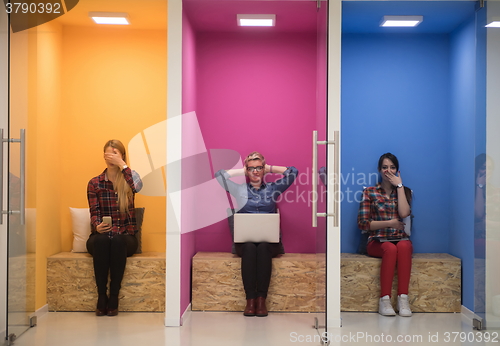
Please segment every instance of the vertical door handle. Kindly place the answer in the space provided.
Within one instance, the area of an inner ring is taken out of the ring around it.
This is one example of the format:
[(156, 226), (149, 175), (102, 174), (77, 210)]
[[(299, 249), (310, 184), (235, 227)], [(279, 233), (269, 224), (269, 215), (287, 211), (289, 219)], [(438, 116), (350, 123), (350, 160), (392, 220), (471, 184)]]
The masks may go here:
[(25, 207), (26, 177), (26, 130), (21, 128), (20, 133), (20, 190), (20, 221), (21, 225), (25, 225)]
[[(25, 226), (25, 192), (26, 188), (25, 184), (26, 168), (26, 130), (21, 128), (20, 133), (20, 139), (11, 139), (3, 137), (4, 129), (0, 129), (0, 138), (2, 143), (0, 149), (0, 181), (1, 179), (0, 188), (0, 209), (1, 215), (0, 220), (0, 224), (3, 224), (3, 215), (6, 214), (11, 215), (9, 214), (20, 213), (20, 224)], [(8, 210), (4, 210), (3, 205), (3, 194), (4, 190), (3, 181), (3, 142), (20, 143), (20, 210), (16, 211)]]
[(317, 176), (317, 163), (318, 159), (317, 154), (318, 150), (317, 149), (317, 133), (316, 129), (313, 133), (313, 139), (312, 168), (312, 197), (311, 195), (312, 201), (312, 227), (317, 227), (317, 185), (318, 181)]
[(4, 134), (4, 128), (0, 129), (0, 138), (1, 142), (0, 149), (0, 225), (3, 224), (3, 216), (4, 212), (3, 205), (4, 191), (3, 186), (4, 188), (3, 173), (3, 168), (4, 170), (3, 163), (3, 143), (5, 142), (3, 134)]
[(322, 217), (333, 216), (335, 219), (335, 225), (338, 226), (337, 216), (338, 206), (337, 196), (338, 186), (337, 179), (335, 180), (334, 189), (334, 213), (317, 213), (317, 204), (318, 196), (317, 187), (318, 181), (317, 177), (318, 175), (317, 164), (318, 160), (317, 147), (319, 145), (334, 145), (335, 147), (334, 156), (335, 154), (334, 169), (334, 173), (336, 174), (338, 167), (338, 131), (335, 131), (333, 141), (317, 141), (317, 132), (316, 129), (313, 133), (313, 143), (312, 166), (312, 224), (313, 227), (317, 227), (317, 217)]
[(339, 131), (334, 131), (334, 173), (335, 177), (334, 184), (334, 194), (333, 198), (334, 204), (334, 227), (339, 227), (339, 211), (340, 195), (339, 191), (340, 177), (340, 159), (339, 150), (340, 146), (339, 135)]

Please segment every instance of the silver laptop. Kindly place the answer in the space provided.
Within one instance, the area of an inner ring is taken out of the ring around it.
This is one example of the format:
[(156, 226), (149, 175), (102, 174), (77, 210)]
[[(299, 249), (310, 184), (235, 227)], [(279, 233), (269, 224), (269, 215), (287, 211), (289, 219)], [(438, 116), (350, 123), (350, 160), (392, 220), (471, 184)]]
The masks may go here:
[(236, 213), (234, 216), (234, 243), (251, 242), (261, 242), (278, 243), (280, 239), (280, 215), (278, 211), (277, 213)]

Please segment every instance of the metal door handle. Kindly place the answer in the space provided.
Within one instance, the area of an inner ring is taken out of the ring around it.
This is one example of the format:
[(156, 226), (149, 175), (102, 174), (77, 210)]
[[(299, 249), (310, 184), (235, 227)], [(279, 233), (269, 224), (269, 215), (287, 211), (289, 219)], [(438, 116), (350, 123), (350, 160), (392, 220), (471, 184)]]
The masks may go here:
[(20, 220), (20, 224), (25, 226), (25, 193), (26, 187), (25, 183), (26, 173), (26, 130), (21, 128), (20, 133)]
[(318, 161), (317, 154), (317, 132), (315, 129), (313, 132), (313, 139), (312, 168), (312, 227), (317, 227), (317, 182), (318, 184), (317, 175), (317, 159)]
[[(0, 224), (3, 224), (3, 214), (20, 214), (20, 224), (25, 225), (25, 190), (26, 158), (26, 130), (21, 128), (20, 133), (20, 139), (11, 139), (3, 137), (4, 129), (0, 129), (0, 136), (2, 144), (0, 148), (0, 178), (1, 182), (0, 187), (0, 210), (2, 215), (0, 218)], [(4, 192), (3, 183), (3, 142), (20, 143), (20, 210), (15, 211), (9, 210), (5, 211), (3, 207), (3, 190)]]
[(336, 173), (338, 169), (338, 145), (336, 145), (338, 142), (338, 131), (334, 132), (334, 141), (318, 141), (317, 138), (318, 135), (316, 129), (313, 133), (313, 142), (312, 165), (312, 226), (317, 228), (317, 217), (322, 217), (333, 216), (335, 219), (335, 225), (338, 225), (337, 217), (336, 216), (338, 209), (338, 202), (336, 197), (338, 193), (338, 184), (336, 179), (334, 186), (334, 213), (317, 213), (317, 201), (318, 197), (317, 186), (318, 182), (317, 175), (318, 175), (317, 166), (318, 159), (317, 155), (317, 145), (335, 145), (335, 154), (334, 173)]
[(5, 140), (4, 139), (3, 132), (4, 134), (4, 128), (0, 129), (0, 138), (1, 142), (0, 149), (0, 225), (3, 224), (3, 200), (4, 196), (3, 191), (4, 193), (3, 185), (4, 187), (3, 174), (3, 144)]

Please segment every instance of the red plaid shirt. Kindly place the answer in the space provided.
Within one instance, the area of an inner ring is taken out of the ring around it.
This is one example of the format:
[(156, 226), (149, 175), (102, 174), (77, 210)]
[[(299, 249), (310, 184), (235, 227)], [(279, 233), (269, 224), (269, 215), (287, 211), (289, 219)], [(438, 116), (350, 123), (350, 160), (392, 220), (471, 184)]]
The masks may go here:
[(91, 179), (88, 184), (87, 193), (91, 217), (91, 223), (93, 230), (101, 223), (103, 216), (112, 216), (112, 230), (108, 233), (110, 238), (117, 234), (123, 234), (128, 233), (133, 235), (137, 232), (136, 227), (135, 211), (134, 206), (134, 195), (142, 189), (142, 181), (139, 175), (128, 167), (122, 171), (125, 179), (131, 188), (133, 192), (132, 200), (129, 202), (128, 213), (124, 216), (120, 213), (118, 203), (118, 198), (117, 194), (114, 190), (112, 182), (107, 179), (106, 170), (98, 176)]
[(358, 226), (362, 231), (370, 233), (369, 234), (368, 242), (375, 238), (403, 238), (407, 237), (406, 233), (402, 230), (398, 230), (393, 228), (385, 228), (373, 231), (370, 230), (371, 221), (387, 221), (393, 219), (397, 219), (402, 220), (398, 213), (398, 208), (397, 191), (393, 189), (389, 198), (385, 194), (379, 182), (376, 186), (366, 188), (363, 192), (363, 200), (361, 201), (358, 213)]

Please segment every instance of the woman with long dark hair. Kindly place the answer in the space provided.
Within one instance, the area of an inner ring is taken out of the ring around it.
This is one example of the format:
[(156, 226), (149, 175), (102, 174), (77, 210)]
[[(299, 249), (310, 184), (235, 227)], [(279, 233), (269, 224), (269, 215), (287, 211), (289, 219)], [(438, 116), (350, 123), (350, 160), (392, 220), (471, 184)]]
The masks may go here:
[(358, 213), (358, 226), (363, 231), (368, 232), (367, 252), (369, 256), (382, 258), (380, 273), (380, 280), (381, 290), (379, 302), (379, 314), (386, 316), (395, 316), (396, 314), (391, 304), (391, 295), (394, 272), (397, 264), (398, 278), (398, 291), (397, 308), (400, 316), (408, 317), (412, 315), (408, 299), (409, 284), (410, 280), (413, 247), (408, 235), (405, 231), (405, 225), (402, 220), (411, 214), (411, 190), (403, 185), (398, 160), (392, 153), (386, 153), (381, 156), (378, 163), (378, 169), (382, 181), (373, 187), (369, 187), (364, 190)]

